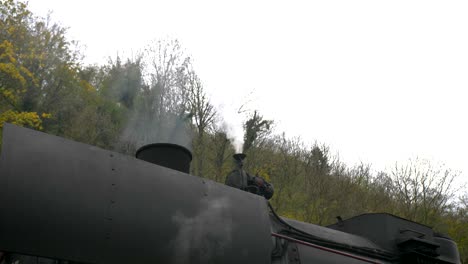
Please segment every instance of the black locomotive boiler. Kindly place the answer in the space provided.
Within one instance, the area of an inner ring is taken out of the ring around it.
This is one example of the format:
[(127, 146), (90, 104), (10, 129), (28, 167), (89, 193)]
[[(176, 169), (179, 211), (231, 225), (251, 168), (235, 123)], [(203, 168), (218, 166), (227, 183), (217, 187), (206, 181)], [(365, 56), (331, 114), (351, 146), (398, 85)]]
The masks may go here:
[(48, 259), (54, 263), (203, 263), (230, 264), (357, 263), (460, 263), (456, 244), (448, 237), (434, 232), (430, 227), (388, 214), (366, 214), (339, 221), (335, 224), (325, 227), (284, 218), (277, 215), (264, 197), (188, 174), (191, 155), (185, 148), (169, 144), (146, 146), (139, 151), (136, 158), (6, 123), (3, 130), (3, 141), (0, 165), (0, 247), (5, 262), (31, 258), (47, 263)]

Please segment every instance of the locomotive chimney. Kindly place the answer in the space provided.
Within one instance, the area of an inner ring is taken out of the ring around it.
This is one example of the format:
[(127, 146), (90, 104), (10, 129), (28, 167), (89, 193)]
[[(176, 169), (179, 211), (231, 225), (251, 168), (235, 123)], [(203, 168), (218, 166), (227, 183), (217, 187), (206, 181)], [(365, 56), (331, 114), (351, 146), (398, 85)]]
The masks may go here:
[(192, 159), (192, 155), (190, 151), (186, 148), (176, 144), (166, 143), (155, 143), (153, 144), (145, 145), (137, 150), (136, 154), (136, 158), (155, 164), (166, 167), (183, 172), (188, 174), (190, 170), (190, 163)]
[(236, 163), (236, 165), (238, 168), (239, 169), (243, 169), (244, 159), (246, 158), (246, 154), (242, 153), (237, 153), (233, 155), (233, 157)]

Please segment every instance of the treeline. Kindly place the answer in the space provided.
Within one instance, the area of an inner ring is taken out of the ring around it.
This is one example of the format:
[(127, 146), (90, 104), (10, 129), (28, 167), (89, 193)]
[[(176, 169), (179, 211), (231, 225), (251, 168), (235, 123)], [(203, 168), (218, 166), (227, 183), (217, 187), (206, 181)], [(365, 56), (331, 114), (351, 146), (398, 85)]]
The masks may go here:
[[(228, 120), (223, 120), (207, 95), (202, 82), (195, 70), (191, 59), (177, 40), (162, 40), (151, 43), (131, 59), (114, 58), (104, 65), (83, 65), (77, 44), (67, 39), (66, 30), (49, 19), (33, 16), (25, 3), (11, 0), (0, 0), (0, 132), (5, 121), (82, 142), (132, 155), (138, 147), (148, 143), (165, 141), (181, 144), (191, 149), (194, 157), (191, 170), (192, 174), (222, 182), (233, 166), (231, 157), (235, 149), (227, 131)], [(443, 166), (416, 159), (403, 164), (396, 164), (392, 170), (385, 172), (374, 172), (368, 164), (346, 165), (333, 155), (326, 146), (317, 143), (308, 145), (298, 139), (290, 138), (272, 131), (273, 120), (266, 120), (255, 110), (244, 122), (244, 138), (243, 151), (248, 154), (246, 169), (272, 182), (275, 187), (275, 194), (271, 202), (278, 213), (284, 216), (322, 225), (334, 223), (337, 216), (345, 218), (368, 212), (388, 212), (430, 226), (441, 232), (448, 233), (458, 244), (464, 263), (468, 263), (468, 196), (454, 197), (453, 179), (459, 174)]]

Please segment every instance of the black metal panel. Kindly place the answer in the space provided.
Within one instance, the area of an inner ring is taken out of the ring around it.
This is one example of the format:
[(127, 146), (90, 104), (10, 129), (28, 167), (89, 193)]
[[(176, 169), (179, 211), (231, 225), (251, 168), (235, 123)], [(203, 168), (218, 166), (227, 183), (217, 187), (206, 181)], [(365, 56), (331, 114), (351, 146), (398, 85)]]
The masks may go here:
[(438, 259), (445, 261), (449, 263), (460, 263), (460, 255), (458, 251), (457, 245), (453, 240), (448, 237), (441, 234), (438, 234), (434, 236), (434, 242), (438, 243), (440, 246), (439, 251), (440, 255)]
[(75, 259), (87, 262), (95, 262), (97, 257), (104, 253), (103, 249), (106, 245), (105, 234), (108, 225), (106, 220), (111, 190), (109, 182), (112, 175), (108, 172), (112, 166), (111, 153), (82, 144), (74, 143), (61, 138), (51, 136), (31, 130), (5, 124), (3, 131), (2, 155), (0, 161), (0, 185), (2, 189), (0, 193), (0, 250), (36, 255)]
[(3, 148), (0, 160), (0, 239), (0, 250), (93, 263), (127, 263), (131, 262), (150, 263), (270, 263), (270, 254), (272, 246), (266, 201), (261, 197), (123, 155), (27, 129), (6, 124), (3, 133)]
[(328, 227), (333, 229), (367, 238), (376, 244), (388, 251), (395, 252), (399, 252), (397, 245), (397, 241), (404, 239), (415, 237), (419, 237), (432, 242), (433, 236), (433, 232), (430, 227), (389, 214), (385, 213), (370, 213), (368, 214), (364, 214), (347, 219), (339, 223), (330, 225)]

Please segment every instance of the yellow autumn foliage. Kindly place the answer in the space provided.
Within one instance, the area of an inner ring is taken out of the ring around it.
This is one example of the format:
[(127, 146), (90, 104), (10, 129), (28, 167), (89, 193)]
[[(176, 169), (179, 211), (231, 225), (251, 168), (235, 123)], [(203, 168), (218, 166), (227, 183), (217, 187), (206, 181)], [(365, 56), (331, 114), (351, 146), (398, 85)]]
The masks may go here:
[(0, 130), (6, 122), (21, 126), (25, 126), (39, 130), (41, 130), (44, 128), (42, 126), (43, 118), (50, 118), (52, 115), (44, 113), (40, 115), (36, 112), (21, 112), (12, 110), (8, 110), (0, 114)]
[(37, 81), (33, 74), (26, 68), (19, 63), (18, 62), (14, 47), (12, 43), (6, 40), (0, 43), (0, 75), (4, 78), (0, 83), (1, 87), (4, 88), (6, 82), (11, 84), (13, 81), (15, 87), (9, 87), (12, 88), (21, 88), (20, 90), (26, 86), (27, 82), (27, 78), (32, 81), (32, 85), (37, 85)]
[(13, 102), (17, 101), (17, 96), (10, 90), (8, 90), (4, 88), (0, 88), (0, 95), (5, 99), (11, 102)]
[(269, 169), (264, 167), (260, 167), (262, 168), (257, 169), (256, 174), (261, 177), (265, 179), (267, 181), (271, 181), (270, 172), (269, 174)]
[(42, 125), (43, 119), (52, 117), (47, 113), (43, 113), (40, 115), (36, 112), (18, 111), (17, 105), (21, 97), (26, 91), (28, 80), (32, 81), (31, 84), (35, 85), (36, 81), (32, 73), (17, 62), (14, 46), (11, 42), (5, 40), (0, 43), (0, 99), (6, 101), (10, 107), (14, 108), (0, 112), (0, 130), (5, 122), (41, 130), (43, 129)]
[(86, 90), (84, 91), (90, 92), (94, 92), (96, 91), (95, 87), (94, 87), (88, 82), (84, 80), (80, 80), (80, 85)]

